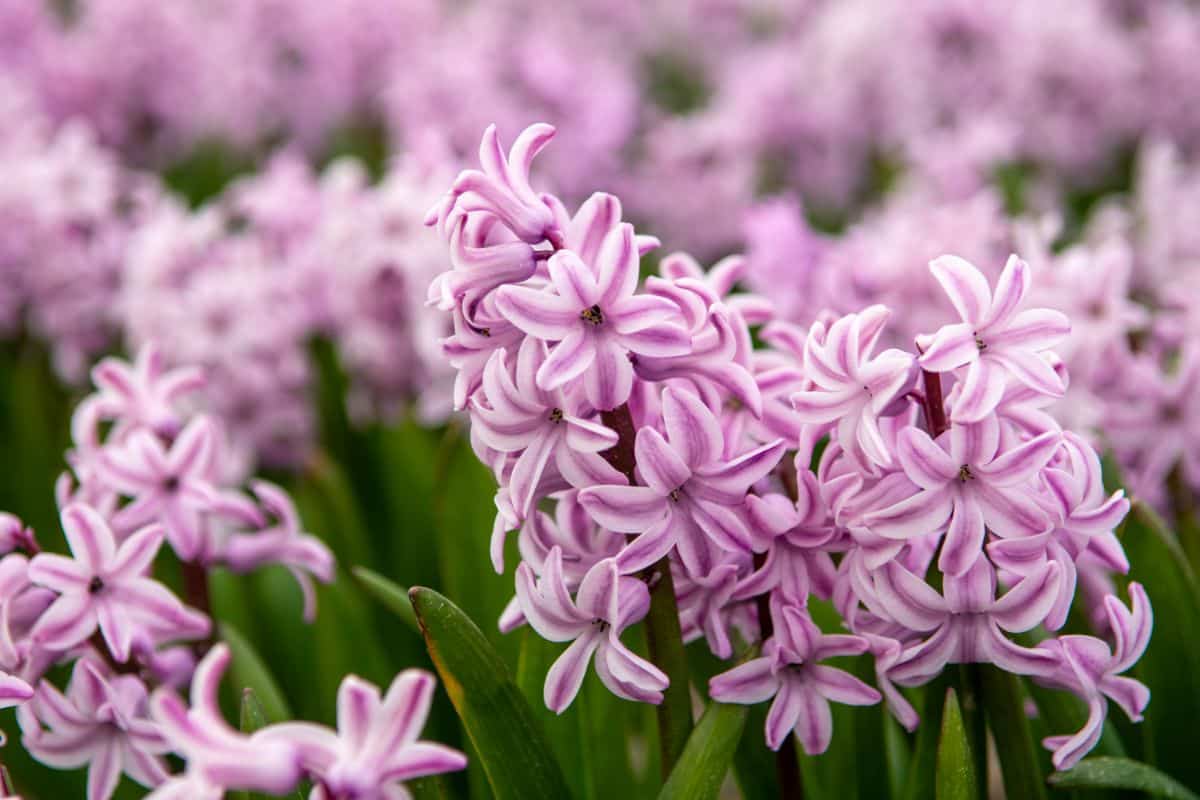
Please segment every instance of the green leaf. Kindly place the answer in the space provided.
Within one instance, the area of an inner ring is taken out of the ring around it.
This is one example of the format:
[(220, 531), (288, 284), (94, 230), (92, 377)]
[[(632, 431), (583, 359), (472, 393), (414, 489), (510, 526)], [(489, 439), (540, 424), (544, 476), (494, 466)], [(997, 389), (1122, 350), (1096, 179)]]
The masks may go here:
[(732, 762), (745, 726), (747, 711), (745, 706), (719, 703), (709, 702), (708, 707), (689, 737), (682, 753), (658, 796), (659, 800), (705, 800), (716, 798)]
[(264, 710), (253, 688), (247, 686), (242, 691), (239, 719), (240, 730), (244, 733), (252, 733), (268, 725)]
[(949, 681), (948, 675), (942, 673), (924, 688), (925, 696), (912, 759), (909, 765), (903, 800), (925, 800), (935, 793), (936, 759), (939, 743), (945, 696)]
[(415, 631), (420, 631), (412, 605), (406, 590), (379, 574), (365, 567), (359, 566), (350, 570), (354, 576), (362, 585), (366, 592), (394, 614)]
[(1153, 696), (1141, 728), (1143, 743), (1142, 758), (1196, 791), (1200, 791), (1200, 758), (1196, 758), (1196, 743), (1193, 735), (1200, 715), (1200, 692), (1196, 691), (1196, 675), (1200, 674), (1200, 642), (1195, 633), (1196, 621), (1200, 619), (1200, 594), (1195, 577), (1180, 546), (1157, 515), (1141, 502), (1136, 500), (1120, 534), (1131, 565), (1130, 580), (1140, 582), (1147, 592), (1154, 611), (1154, 630), (1148, 647), (1134, 674), (1152, 688)]
[(285, 698), (269, 669), (251, 644), (238, 630), (228, 623), (221, 623), (218, 629), (220, 638), (228, 644), (232, 657), (229, 673), (232, 684), (239, 690), (251, 688), (260, 700), (267, 718), (278, 720), (292, 719), (292, 714)]
[(1039, 767), (1039, 755), (1034, 742), (1025, 708), (1025, 700), (1019, 677), (991, 665), (975, 665), (980, 677), (979, 693), (983, 704), (988, 728), (994, 737), (997, 750), (1002, 756), (1000, 764), (1007, 796), (1024, 800), (1040, 800), (1046, 797), (1044, 778)]
[(936, 763), (935, 797), (939, 800), (977, 800), (978, 796), (975, 764), (955, 689), (947, 689)]
[(1049, 782), (1057, 788), (1068, 789), (1093, 789), (1104, 788), (1140, 791), (1154, 797), (1166, 798), (1170, 800), (1200, 800), (1199, 796), (1174, 779), (1147, 764), (1124, 758), (1102, 756), (1085, 759), (1068, 771), (1055, 773), (1049, 777)]
[(475, 624), (445, 597), (430, 589), (416, 586), (409, 595), (430, 655), (451, 700), (478, 755), (496, 798), (519, 800), (565, 800), (571, 797), (565, 778), (530, 707), (517, 688), (507, 667)]

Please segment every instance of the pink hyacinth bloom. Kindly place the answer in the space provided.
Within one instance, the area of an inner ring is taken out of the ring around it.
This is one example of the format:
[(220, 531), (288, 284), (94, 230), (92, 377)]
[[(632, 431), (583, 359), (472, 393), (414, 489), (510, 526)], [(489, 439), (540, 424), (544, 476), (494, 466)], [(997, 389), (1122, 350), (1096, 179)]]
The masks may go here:
[(546, 468), (552, 463), (564, 479), (576, 487), (605, 483), (624, 483), (625, 479), (598, 454), (617, 444), (617, 434), (587, 416), (591, 415), (579, 395), (558, 390), (546, 391), (537, 386), (536, 376), (546, 359), (545, 345), (539, 340), (530, 338), (524, 341), (511, 366), (505, 350), (496, 350), (485, 368), (481, 396), (477, 394), (471, 402), (473, 430), (486, 445), (500, 452), (518, 454), (508, 485), (517, 515), (526, 518), (537, 499), (536, 490)]
[(617, 559), (622, 571), (628, 574), (650, 565), (675, 547), (686, 570), (694, 577), (705, 577), (717, 563), (714, 546), (726, 551), (750, 553), (753, 545), (750, 531), (739, 513), (749, 487), (775, 468), (787, 445), (779, 439), (731, 459), (726, 459), (724, 437), (715, 415), (695, 394), (670, 387), (662, 393), (662, 414), (666, 437), (648, 425), (637, 432), (635, 443), (637, 470), (645, 486), (598, 486), (582, 490), (579, 500), (599, 524), (613, 531), (639, 534)]
[(630, 355), (677, 356), (690, 352), (691, 338), (682, 326), (678, 308), (668, 300), (653, 295), (635, 295), (639, 274), (639, 259), (632, 226), (623, 223), (606, 237), (593, 266), (585, 263), (573, 251), (558, 251), (549, 261), (550, 288), (543, 290), (525, 286), (504, 285), (497, 292), (496, 306), (505, 317), (530, 336), (554, 343), (547, 359), (537, 371), (537, 384), (549, 392), (581, 378), (587, 401), (598, 410), (610, 410), (625, 402), (631, 393), (634, 374)]
[(923, 370), (945, 372), (965, 367), (962, 387), (952, 411), (954, 421), (978, 422), (1000, 403), (1009, 376), (1045, 395), (1060, 397), (1066, 391), (1062, 379), (1040, 354), (1065, 337), (1070, 331), (1069, 320), (1060, 312), (1049, 309), (1018, 310), (1030, 286), (1029, 266), (1014, 254), (1009, 259), (993, 293), (982, 273), (967, 261), (955, 256), (943, 256), (930, 262), (930, 269), (949, 297), (962, 321), (942, 328), (922, 343), (923, 354), (917, 359)]
[(646, 584), (639, 579), (620, 575), (615, 561), (610, 559), (597, 563), (584, 577), (573, 600), (564, 581), (561, 550), (555, 547), (546, 559), (542, 576), (537, 579), (527, 562), (518, 566), (516, 577), (517, 596), (524, 616), (538, 634), (551, 641), (572, 643), (549, 669), (544, 686), (544, 702), (554, 713), (562, 713), (576, 697), (594, 653), (596, 673), (607, 688), (622, 698), (656, 704), (662, 702), (662, 692), (668, 685), (668, 677), (660, 670), (628, 649), (618, 638), (625, 629), (643, 618), (649, 609), (650, 599)]
[[(232, 656), (227, 645), (216, 644), (195, 669), (190, 692), (190, 709), (172, 690), (160, 689), (151, 697), (151, 713), (173, 750), (187, 760), (187, 775), (170, 783), (151, 795), (154, 799), (220, 796), (220, 789), (234, 788), (282, 795), (294, 789), (302, 776), (300, 756), (295, 745), (289, 741), (269, 738), (264, 735), (265, 728), (249, 736), (235, 730), (223, 719), (218, 702), (218, 687)], [(185, 794), (185, 790), (196, 791), (194, 795)]]
[[(149, 428), (161, 436), (172, 437), (180, 431), (181, 417), (175, 406), (180, 397), (199, 389), (204, 383), (204, 373), (196, 368), (166, 369), (165, 360), (159, 348), (151, 343), (141, 347), (133, 364), (111, 357), (101, 360), (92, 370), (92, 379), (99, 390), (96, 403), (104, 418), (119, 420), (122, 426)], [(82, 446), (81, 436), (76, 436), (76, 443)], [(85, 442), (89, 437), (82, 437)]]
[(765, 558), (759, 567), (740, 581), (733, 599), (744, 600), (763, 594), (772, 593), (789, 604), (804, 605), (811, 593), (828, 599), (832, 590), (836, 568), (829, 553), (829, 546), (839, 531), (832, 523), (820, 495), (815, 475), (806, 469), (798, 472), (798, 501), (793, 503), (781, 494), (752, 495), (747, 498), (748, 515), (756, 534), (765, 539)]
[(803, 421), (824, 425), (837, 423), (837, 437), (845, 452), (869, 470), (872, 464), (881, 467), (891, 467), (892, 456), (879, 428), (878, 417), (912, 383), (914, 370), (912, 356), (899, 350), (887, 350), (875, 357), (871, 354), (891, 313), (886, 307), (875, 305), (861, 312), (843, 317), (827, 329), (819, 322), (814, 324), (809, 334), (804, 351), (805, 374), (815, 383), (814, 389), (794, 394), (791, 399), (796, 412)]
[(528, 126), (518, 137), (506, 157), (494, 124), (487, 127), (481, 141), (479, 153), (482, 170), (465, 170), (456, 179), (449, 200), (452, 206), (443, 201), (429, 213), (425, 222), (445, 224), (446, 213), (451, 208), (467, 212), (483, 211), (494, 215), (521, 240), (529, 244), (537, 244), (559, 234), (552, 209), (531, 186), (529, 180), (532, 161), (554, 136), (556, 130), (546, 123)]
[(251, 488), (272, 521), (268, 526), (253, 532), (240, 532), (229, 535), (221, 545), (217, 560), (236, 572), (248, 572), (263, 565), (277, 564), (285, 566), (300, 586), (303, 597), (303, 613), (305, 621), (312, 622), (316, 614), (316, 601), (312, 576), (324, 583), (333, 581), (335, 565), (332, 553), (320, 539), (304, 532), (298, 513), (290, 496), (278, 486), (262, 480), (252, 482)]
[(946, 575), (942, 595), (898, 562), (891, 562), (876, 573), (875, 588), (879, 605), (877, 612), (926, 637), (922, 641), (908, 646), (889, 674), (892, 679), (904, 685), (920, 685), (936, 675), (949, 663), (992, 663), (1007, 671), (1027, 675), (1041, 675), (1053, 669), (1054, 659), (1042, 651), (1024, 648), (1011, 642), (1003, 633), (1022, 633), (1040, 624), (1053, 607), (1062, 568), (1055, 562), (1050, 562), (1018, 583), (997, 600), (995, 570), (986, 558), (978, 558), (969, 571), (960, 576)]
[(803, 609), (783, 605), (777, 619), (775, 635), (764, 644), (763, 655), (710, 679), (709, 693), (717, 702), (755, 704), (774, 698), (767, 716), (765, 731), (767, 746), (777, 751), (792, 730), (808, 755), (823, 754), (831, 741), (833, 725), (830, 702), (861, 706), (879, 703), (881, 694), (846, 671), (818, 663), (831, 657), (857, 655), (867, 651), (868, 641), (859, 636), (823, 634)]
[(407, 670), (397, 675), (383, 697), (376, 686), (352, 675), (342, 679), (337, 698), (337, 731), (308, 722), (285, 722), (262, 729), (258, 738), (265, 742), (279, 742), (294, 746), (303, 769), (316, 785), (311, 796), (312, 800), (340, 800), (344, 798), (378, 798), (382, 800), (411, 800), (411, 794), (399, 783), (421, 777), (464, 769), (467, 758), (460, 752), (440, 744), (417, 739), (427, 719), (436, 683), (432, 675), (420, 670)]
[(1113, 532), (1129, 511), (1130, 504), (1121, 489), (1108, 496), (1103, 487), (1100, 459), (1094, 448), (1073, 433), (1068, 432), (1063, 435), (1064, 464), (1045, 468), (1042, 473), (1049, 491), (1044, 504), (1051, 510), (1052, 529), (1034, 535), (994, 541), (987, 548), (988, 555), (998, 567), (1019, 576), (1027, 576), (1049, 560), (1057, 561), (1064, 570), (1057, 602), (1044, 623), (1049, 630), (1058, 630), (1065, 622), (1076, 592), (1077, 576), (1076, 561), (1086, 553), (1096, 556), (1107, 569), (1121, 573), (1129, 572), (1129, 564), (1121, 544)]
[(1048, 526), (1048, 513), (1031, 498), (1032, 481), (1058, 449), (1062, 435), (1053, 430), (1006, 450), (1001, 448), (1000, 426), (994, 415), (974, 424), (955, 424), (935, 441), (918, 428), (905, 428), (898, 437), (897, 457), (906, 476), (920, 489), (916, 494), (866, 516), (865, 522), (872, 532), (890, 539), (909, 539), (945, 528), (945, 540), (937, 566), (946, 574), (963, 575), (982, 554), (987, 529), (1004, 538), (1040, 533)]
[(108, 523), (94, 510), (84, 505), (71, 505), (62, 511), (61, 521), (73, 558), (43, 553), (34, 557), (29, 564), (30, 581), (58, 592), (59, 596), (38, 620), (30, 634), (36, 642), (48, 648), (66, 650), (86, 640), (98, 627), (112, 655), (120, 662), (128, 662), (141, 627), (163, 628), (174, 631), (177, 639), (207, 635), (211, 623), (205, 615), (185, 607), (164, 585), (145, 576), (163, 541), (162, 526), (152, 525), (133, 533), (118, 548)]
[(122, 772), (144, 787), (156, 787), (168, 778), (164, 756), (170, 749), (154, 722), (148, 716), (146, 687), (138, 676), (130, 675), (113, 676), (93, 657), (85, 657), (75, 663), (66, 695), (44, 680), (39, 684), (35, 698), (21, 710), (22, 744), (39, 761), (58, 770), (89, 766), (87, 793), (88, 800), (108, 800), (115, 790)]
[(1070, 635), (1043, 642), (1039, 648), (1058, 655), (1061, 661), (1058, 671), (1051, 675), (1038, 678), (1040, 682), (1077, 693), (1088, 704), (1089, 714), (1084, 727), (1074, 734), (1047, 737), (1042, 743), (1054, 752), (1052, 759), (1057, 770), (1068, 770), (1093, 748), (1101, 737), (1109, 699), (1117, 703), (1133, 722), (1139, 722), (1150, 698), (1150, 690), (1138, 680), (1120, 675), (1139, 661), (1148, 644), (1153, 626), (1153, 618), (1148, 598), (1142, 586), (1135, 582), (1128, 585), (1132, 608), (1128, 609), (1113, 595), (1104, 598), (1104, 608), (1115, 642), (1114, 647), (1093, 636)]
[(97, 462), (97, 470), (104, 481), (133, 500), (113, 515), (114, 526), (126, 530), (154, 521), (163, 522), (167, 538), (181, 559), (192, 562), (203, 555), (202, 512), (213, 509), (216, 492), (212, 482), (217, 434), (213, 422), (205, 417), (195, 417), (167, 448), (150, 430), (141, 429), (132, 433), (124, 443), (104, 450)]

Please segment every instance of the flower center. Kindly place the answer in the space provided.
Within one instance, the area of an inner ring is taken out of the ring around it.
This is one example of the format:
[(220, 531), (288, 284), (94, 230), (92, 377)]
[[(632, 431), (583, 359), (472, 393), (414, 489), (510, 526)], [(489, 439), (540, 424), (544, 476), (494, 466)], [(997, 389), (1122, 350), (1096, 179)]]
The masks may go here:
[(680, 501), (682, 487), (672, 490), (668, 495), (669, 499), (677, 503)]
[(610, 623), (600, 618), (596, 618), (592, 620), (592, 624), (598, 628), (602, 632), (608, 629)]
[(549, 415), (549, 420), (553, 423), (557, 424), (562, 422), (564, 415), (562, 410), (558, 408), (553, 408)]
[(988, 346), (977, 333), (974, 336), (974, 340), (978, 350), (981, 352), (986, 350)]
[(104, 581), (98, 576), (93, 576), (88, 585), (88, 592), (93, 595), (98, 593), (104, 589)]
[(163, 490), (168, 493), (174, 493), (179, 489), (180, 483), (178, 476), (173, 475), (166, 478), (163, 483)]
[(973, 479), (974, 477), (969, 465), (964, 464), (959, 467), (958, 477), (960, 481), (965, 482)]
[(597, 305), (594, 305), (582, 311), (580, 316), (584, 321), (596, 326), (601, 325), (604, 321), (604, 316), (601, 308)]

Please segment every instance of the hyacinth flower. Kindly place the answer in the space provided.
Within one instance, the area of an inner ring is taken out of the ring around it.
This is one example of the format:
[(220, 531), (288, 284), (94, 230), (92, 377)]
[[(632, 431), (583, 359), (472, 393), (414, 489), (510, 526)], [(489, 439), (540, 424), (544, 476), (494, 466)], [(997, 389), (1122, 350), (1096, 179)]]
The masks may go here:
[(165, 784), (149, 796), (158, 800), (175, 800), (190, 797), (221, 797), (225, 789), (240, 789), (283, 794), (295, 788), (301, 778), (302, 770), (299, 752), (293, 742), (266, 737), (264, 728), (248, 736), (235, 730), (223, 719), (218, 702), (219, 684), (231, 658), (229, 648), (222, 643), (212, 647), (197, 666), (191, 683), (189, 708), (172, 690), (158, 689), (150, 700), (151, 714), (173, 751), (183, 756), (187, 762), (186, 773)]
[(214, 460), (216, 431), (211, 420), (198, 416), (185, 427), (168, 447), (148, 429), (135, 430), (120, 446), (105, 449), (97, 462), (98, 477), (132, 499), (114, 515), (114, 524), (127, 531), (155, 519), (163, 522), (168, 541), (183, 560), (192, 561), (200, 557), (205, 543), (202, 532), (202, 513), (214, 505)]
[(237, 532), (227, 535), (212, 558), (235, 572), (248, 572), (269, 564), (279, 564), (285, 566), (300, 586), (303, 598), (303, 616), (306, 621), (313, 622), (316, 614), (316, 600), (312, 577), (329, 584), (334, 578), (335, 564), (333, 556), (328, 547), (317, 538), (304, 532), (299, 515), (290, 496), (279, 487), (266, 481), (259, 480), (251, 482), (251, 488), (263, 509), (270, 518), (267, 525), (252, 532)]
[(804, 372), (815, 384), (813, 389), (792, 395), (792, 404), (799, 418), (804, 422), (839, 426), (838, 439), (850, 456), (859, 459), (870, 472), (871, 466), (888, 467), (893, 463), (889, 448), (879, 428), (878, 418), (913, 381), (913, 358), (900, 350), (888, 350), (876, 356), (871, 355), (891, 312), (883, 306), (873, 306), (861, 312), (842, 317), (827, 330), (819, 321), (811, 328), (804, 350)]
[(507, 284), (497, 291), (497, 306), (501, 313), (529, 336), (553, 343), (548, 357), (536, 373), (538, 385), (546, 391), (556, 390), (581, 377), (585, 396), (593, 407), (604, 412), (625, 403), (632, 390), (634, 373), (629, 355), (676, 356), (690, 353), (691, 337), (680, 323), (678, 307), (661, 297), (635, 294), (639, 275), (638, 254), (632, 226), (624, 223), (607, 236), (593, 265), (585, 264), (573, 251), (556, 252), (548, 261), (551, 291)]
[(45, 680), (38, 685), (36, 697), (18, 713), (23, 732), (22, 745), (39, 761), (61, 770), (88, 766), (87, 800), (109, 800), (123, 772), (144, 787), (152, 788), (163, 783), (168, 777), (165, 755), (170, 749), (155, 723), (149, 718), (146, 686), (139, 677), (132, 675), (114, 675), (90, 656), (76, 661), (66, 695)]
[(1138, 680), (1121, 676), (1139, 660), (1148, 645), (1153, 625), (1153, 617), (1144, 588), (1135, 582), (1129, 584), (1131, 607), (1127, 608), (1113, 595), (1104, 598), (1104, 609), (1115, 644), (1111, 647), (1104, 641), (1093, 636), (1069, 635), (1045, 642), (1039, 647), (1058, 657), (1059, 665), (1057, 671), (1037, 677), (1040, 682), (1074, 692), (1087, 703), (1089, 714), (1084, 727), (1074, 734), (1047, 737), (1043, 744), (1053, 752), (1054, 766), (1060, 770), (1070, 769), (1097, 744), (1101, 736), (1109, 699), (1118, 704), (1131, 721), (1139, 722), (1150, 699), (1150, 690)]
[(923, 369), (935, 372), (948, 372), (963, 368), (962, 385), (953, 409), (953, 420), (966, 423), (979, 422), (998, 405), (1010, 376), (1040, 393), (1055, 397), (1062, 396), (1065, 390), (1062, 380), (1040, 354), (1070, 333), (1069, 320), (1060, 312), (1049, 309), (1019, 310), (1031, 283), (1028, 264), (1014, 255), (1009, 258), (993, 294), (984, 276), (969, 262), (955, 256), (943, 256), (930, 263), (930, 269), (950, 299), (962, 321), (942, 328), (922, 343), (918, 362)]
[(830, 702), (861, 706), (879, 703), (880, 693), (845, 671), (819, 662), (832, 657), (857, 655), (868, 651), (868, 641), (859, 636), (823, 634), (804, 610), (793, 606), (782, 606), (774, 636), (764, 644), (763, 655), (712, 678), (709, 685), (709, 694), (718, 702), (752, 704), (774, 698), (767, 716), (765, 732), (767, 745), (778, 751), (792, 730), (808, 755), (824, 753), (834, 733)]
[(146, 625), (172, 631), (177, 639), (206, 636), (211, 626), (207, 616), (185, 607), (164, 585), (145, 576), (163, 541), (164, 531), (154, 524), (131, 534), (118, 548), (111, 528), (99, 513), (85, 505), (72, 505), (63, 510), (60, 518), (73, 558), (43, 553), (34, 557), (29, 564), (29, 580), (59, 593), (58, 597), (33, 626), (32, 638), (44, 647), (63, 651), (83, 642), (98, 629), (106, 646), (118, 662), (128, 662), (140, 629)]
[(900, 432), (896, 454), (904, 473), (919, 489), (918, 493), (869, 515), (865, 521), (872, 531), (887, 538), (904, 539), (924, 535), (949, 523), (939, 559), (939, 569), (950, 575), (962, 575), (973, 566), (983, 549), (986, 528), (1004, 538), (1040, 533), (1046, 526), (1047, 514), (1030, 496), (1031, 482), (1059, 448), (1062, 436), (1052, 430), (1018, 445), (1002, 449), (999, 423), (993, 415), (975, 424), (956, 424), (936, 442), (924, 432), (911, 427)]
[(1063, 433), (1064, 463), (1047, 467), (1041, 473), (1049, 490), (1043, 504), (1051, 513), (1052, 528), (1032, 535), (993, 541), (987, 547), (988, 555), (997, 567), (1024, 578), (1048, 561), (1056, 561), (1062, 568), (1063, 574), (1056, 603), (1045, 621), (1048, 630), (1058, 630), (1066, 621), (1076, 590), (1078, 572), (1075, 563), (1087, 553), (1115, 573), (1128, 573), (1129, 565), (1122, 546), (1113, 532), (1131, 506), (1121, 489), (1108, 496), (1104, 489), (1099, 456), (1089, 445), (1073, 433)]
[(673, 388), (663, 390), (662, 400), (664, 436), (651, 426), (643, 427), (637, 433), (635, 447), (637, 466), (645, 486), (593, 486), (581, 491), (580, 501), (599, 524), (614, 531), (640, 534), (616, 559), (624, 573), (646, 568), (674, 548), (691, 576), (705, 577), (717, 563), (720, 551), (751, 552), (751, 534), (739, 511), (749, 486), (767, 475), (778, 463), (786, 444), (779, 440), (726, 460), (724, 437), (715, 416), (694, 393)]
[(541, 577), (535, 576), (531, 567), (524, 563), (518, 566), (516, 577), (517, 596), (525, 619), (543, 638), (558, 642), (571, 641), (570, 645), (549, 669), (544, 686), (544, 700), (548, 709), (561, 714), (576, 697), (593, 654), (597, 676), (617, 696), (649, 703), (660, 703), (669, 679), (659, 669), (630, 651), (620, 640), (621, 632), (647, 614), (650, 602), (648, 590), (641, 580), (621, 575), (614, 560), (607, 559), (594, 565), (584, 577), (573, 600), (564, 581), (561, 549), (555, 548), (548, 555)]
[[(172, 438), (179, 433), (183, 423), (175, 405), (181, 397), (191, 394), (204, 385), (205, 379), (202, 371), (192, 366), (168, 370), (161, 350), (153, 344), (148, 344), (139, 350), (135, 361), (131, 364), (116, 358), (104, 358), (92, 369), (91, 378), (99, 390), (92, 401), (101, 418), (121, 421), (124, 427), (147, 427), (162, 437)], [(76, 436), (77, 445), (82, 444), (81, 438)]]
[(476, 395), (471, 404), (473, 430), (486, 445), (500, 452), (518, 454), (509, 479), (509, 489), (514, 501), (514, 508), (521, 519), (527, 517), (536, 499), (536, 490), (545, 470), (552, 463), (562, 477), (575, 486), (624, 482), (624, 477), (597, 454), (617, 444), (617, 433), (588, 418), (588, 410), (581, 397), (573, 397), (561, 390), (545, 391), (538, 386), (536, 376), (546, 360), (545, 346), (540, 340), (529, 338), (524, 341), (510, 367), (505, 349), (495, 351), (485, 369), (481, 393)]
[(1062, 569), (1054, 562), (1049, 562), (1014, 586), (997, 600), (995, 571), (985, 558), (978, 558), (971, 569), (961, 576), (947, 575), (941, 595), (900, 564), (893, 561), (875, 575), (875, 586), (880, 606), (877, 613), (889, 616), (907, 628), (927, 637), (905, 648), (898, 662), (889, 672), (891, 678), (904, 686), (924, 683), (950, 663), (993, 663), (1008, 671), (1028, 675), (1041, 675), (1053, 669), (1053, 659), (1043, 652), (1022, 647), (1011, 642), (1003, 633), (1022, 633), (1038, 625), (1048, 614), (1055, 600)]
[(436, 682), (432, 676), (420, 670), (407, 670), (397, 675), (385, 695), (381, 696), (378, 687), (352, 675), (343, 679), (337, 695), (337, 731), (313, 723), (297, 722), (280, 723), (263, 728), (258, 738), (267, 743), (277, 742), (295, 748), (302, 768), (314, 785), (311, 800), (341, 800), (345, 798), (379, 798), (383, 800), (411, 800), (411, 796), (400, 782), (466, 768), (466, 757), (460, 752), (440, 744), (417, 740), (427, 718)]

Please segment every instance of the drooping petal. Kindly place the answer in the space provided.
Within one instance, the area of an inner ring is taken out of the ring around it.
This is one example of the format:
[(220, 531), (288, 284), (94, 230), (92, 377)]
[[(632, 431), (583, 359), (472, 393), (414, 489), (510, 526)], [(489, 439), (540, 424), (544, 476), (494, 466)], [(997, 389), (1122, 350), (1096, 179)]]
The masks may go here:
[(596, 486), (581, 490), (579, 501), (595, 521), (603, 527), (617, 532), (632, 533), (643, 531), (663, 517), (667, 507), (667, 499), (652, 488), (639, 486)]
[(571, 703), (578, 693), (592, 657), (601, 640), (599, 629), (586, 632), (579, 637), (561, 654), (548, 671), (544, 686), (544, 700), (546, 707), (560, 715)]
[(959, 393), (954, 403), (951, 416), (955, 422), (971, 423), (980, 422), (996, 408), (1003, 396), (1006, 383), (1006, 372), (1001, 365), (989, 359), (979, 359), (969, 364)]
[(953, 498), (953, 509), (937, 566), (944, 574), (951, 576), (964, 575), (982, 555), (985, 536), (984, 517), (980, 505), (971, 497), (958, 493)]

